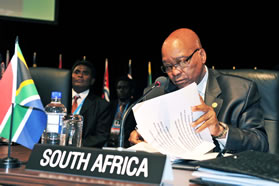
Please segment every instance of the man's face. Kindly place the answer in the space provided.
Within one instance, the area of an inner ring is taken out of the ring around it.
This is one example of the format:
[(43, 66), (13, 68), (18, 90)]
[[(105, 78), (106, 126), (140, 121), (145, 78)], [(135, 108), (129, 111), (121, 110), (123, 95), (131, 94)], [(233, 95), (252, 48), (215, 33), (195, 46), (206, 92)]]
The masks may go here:
[(192, 48), (188, 49), (186, 48), (182, 45), (177, 45), (174, 47), (170, 47), (163, 49), (162, 54), (163, 65), (165, 66), (165, 69), (170, 69), (166, 72), (172, 82), (179, 88), (183, 88), (192, 83), (195, 82), (198, 84), (201, 80), (205, 72), (205, 70), (204, 65), (205, 61), (202, 57), (204, 51), (201, 47), (201, 49), (197, 48)]
[(75, 67), (72, 73), (72, 86), (75, 91), (79, 93), (80, 92), (82, 92), (90, 88), (91, 85), (93, 85), (95, 79), (93, 77), (92, 79), (91, 69), (84, 65), (79, 65)]
[(131, 87), (129, 86), (129, 82), (120, 80), (117, 84), (116, 90), (118, 98), (121, 100), (123, 100), (123, 101), (131, 98)]

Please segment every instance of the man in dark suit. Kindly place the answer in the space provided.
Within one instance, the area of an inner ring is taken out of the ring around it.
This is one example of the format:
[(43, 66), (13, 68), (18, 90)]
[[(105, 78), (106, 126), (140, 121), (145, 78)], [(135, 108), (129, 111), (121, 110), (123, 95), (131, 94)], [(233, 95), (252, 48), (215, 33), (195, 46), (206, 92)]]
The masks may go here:
[[(132, 103), (133, 103), (134, 89), (134, 84), (133, 80), (128, 78), (128, 76), (122, 76), (116, 80), (116, 91), (117, 99), (113, 99), (111, 102), (114, 119), (113, 120), (111, 129), (110, 138), (107, 144), (107, 147), (119, 147), (119, 141), (120, 127), (122, 119), (124, 114)], [(130, 146), (130, 142), (128, 140), (130, 133), (132, 132), (136, 125), (136, 123), (132, 112), (130, 112), (130, 113), (127, 117), (124, 128), (124, 147), (127, 147), (126, 148)]]
[[(163, 63), (162, 70), (168, 75), (170, 82), (168, 86), (163, 89), (154, 90), (152, 97), (171, 92), (184, 87), (194, 82), (197, 83), (200, 96), (201, 104), (196, 106), (192, 107), (192, 111), (202, 111), (205, 113), (191, 125), (194, 127), (203, 124), (196, 129), (196, 132), (200, 132), (208, 127), (216, 145), (215, 152), (225, 148), (228, 152), (234, 153), (247, 150), (268, 151), (269, 146), (267, 136), (264, 127), (264, 123), (262, 110), (260, 106), (260, 97), (255, 83), (249, 80), (239, 77), (222, 74), (215, 70), (208, 69), (205, 64), (206, 60), (206, 54), (196, 33), (189, 29), (183, 28), (175, 31), (169, 35), (162, 45), (162, 59)], [(140, 134), (133, 130), (128, 141), (132, 143), (137, 143), (141, 142)]]
[(107, 141), (109, 137), (110, 129), (112, 121), (111, 107), (109, 103), (97, 96), (93, 94), (93, 90), (91, 88), (95, 81), (96, 75), (96, 71), (92, 63), (85, 60), (75, 62), (72, 68), (72, 98), (73, 96), (72, 113), (74, 114), (78, 114), (82, 115), (84, 120), (83, 125), (83, 140), (82, 145), (88, 147), (95, 147), (102, 148)]

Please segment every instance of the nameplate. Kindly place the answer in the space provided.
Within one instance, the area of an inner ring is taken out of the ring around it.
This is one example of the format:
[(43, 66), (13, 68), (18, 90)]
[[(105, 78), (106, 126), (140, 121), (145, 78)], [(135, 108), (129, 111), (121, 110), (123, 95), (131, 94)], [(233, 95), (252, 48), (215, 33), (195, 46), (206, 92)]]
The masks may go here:
[(157, 184), (161, 183), (166, 161), (166, 157), (165, 155), (142, 152), (135, 152), (111, 150), (105, 150), (93, 148), (86, 148), (84, 147), (80, 148), (74, 147), (60, 146), (36, 144), (33, 149), (26, 167), (26, 169), (51, 172), (60, 173), (90, 177), (127, 181), (149, 183)]

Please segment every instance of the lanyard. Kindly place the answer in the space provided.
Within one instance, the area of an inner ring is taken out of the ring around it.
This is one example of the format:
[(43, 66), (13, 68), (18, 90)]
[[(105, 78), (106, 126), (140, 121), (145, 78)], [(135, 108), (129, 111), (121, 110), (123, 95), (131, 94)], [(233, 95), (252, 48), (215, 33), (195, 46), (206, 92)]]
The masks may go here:
[[(129, 103), (127, 103), (122, 113), (121, 114), (121, 120), (124, 113), (125, 113), (128, 107)], [(117, 110), (115, 114), (115, 118), (114, 116), (115, 119), (117, 115), (120, 110), (119, 109), (119, 105), (120, 107), (119, 103), (117, 106)]]

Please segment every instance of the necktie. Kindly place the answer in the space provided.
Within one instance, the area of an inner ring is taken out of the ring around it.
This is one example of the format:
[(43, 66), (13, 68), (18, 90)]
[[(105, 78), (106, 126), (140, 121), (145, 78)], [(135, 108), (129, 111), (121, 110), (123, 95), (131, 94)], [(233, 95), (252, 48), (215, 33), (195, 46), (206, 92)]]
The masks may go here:
[(72, 107), (71, 113), (75, 113), (74, 112), (78, 106), (77, 100), (81, 97), (79, 95), (75, 95), (74, 97), (74, 101)]

